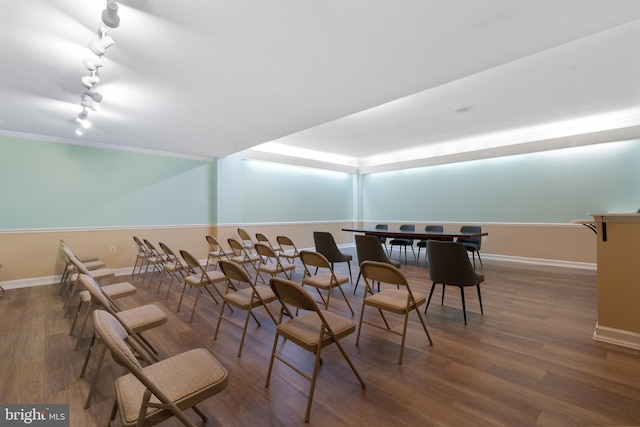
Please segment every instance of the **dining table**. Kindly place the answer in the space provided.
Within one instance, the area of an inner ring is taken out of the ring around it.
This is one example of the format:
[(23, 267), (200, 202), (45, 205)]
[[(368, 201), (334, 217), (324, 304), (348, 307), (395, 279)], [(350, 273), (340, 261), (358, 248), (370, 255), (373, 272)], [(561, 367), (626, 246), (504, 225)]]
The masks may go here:
[(342, 231), (358, 233), (362, 233), (379, 237), (396, 238), (402, 238), (418, 240), (438, 239), (441, 240), (453, 240), (459, 238), (468, 238), (482, 236), (487, 236), (488, 232), (472, 232), (450, 231), (410, 231), (395, 229), (388, 229), (388, 230), (372, 228), (342, 228)]

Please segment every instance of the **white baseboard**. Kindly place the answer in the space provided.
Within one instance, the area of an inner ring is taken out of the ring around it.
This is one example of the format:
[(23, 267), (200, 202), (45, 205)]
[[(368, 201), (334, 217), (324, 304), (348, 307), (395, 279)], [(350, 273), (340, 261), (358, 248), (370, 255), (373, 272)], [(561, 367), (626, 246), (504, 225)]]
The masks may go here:
[(593, 337), (594, 340), (600, 341), (622, 346), (640, 350), (640, 333), (636, 333), (612, 328), (601, 326), (597, 323), (596, 326)]
[[(32, 278), (22, 279), (0, 282), (0, 286), (6, 290), (23, 288), (27, 287), (44, 286), (60, 283), (61, 275), (56, 275), (54, 276), (47, 276)], [(128, 268), (114, 269), (115, 276), (119, 276), (130, 275), (132, 271), (132, 267), (126, 267)]]

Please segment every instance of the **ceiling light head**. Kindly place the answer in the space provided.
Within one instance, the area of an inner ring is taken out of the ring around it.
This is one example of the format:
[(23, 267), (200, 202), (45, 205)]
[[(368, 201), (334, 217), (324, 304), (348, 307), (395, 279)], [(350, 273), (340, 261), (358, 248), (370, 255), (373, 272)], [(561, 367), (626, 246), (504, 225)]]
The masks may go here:
[(82, 94), (85, 96), (86, 96), (90, 97), (93, 101), (98, 102), (98, 103), (102, 101), (103, 97), (101, 93), (93, 91), (86, 91)]
[(79, 114), (76, 120), (80, 125), (82, 128), (87, 129), (91, 127), (91, 123), (88, 119), (88, 112), (84, 108)]
[[(89, 108), (95, 111), (98, 111), (99, 107), (99, 101), (94, 100), (89, 94), (89, 92), (85, 92), (81, 100), (81, 105), (85, 108)], [(100, 94), (95, 93), (95, 94), (100, 95)], [(101, 95), (100, 98), (101, 100)]]
[(120, 18), (118, 15), (118, 5), (115, 0), (107, 0), (107, 5), (105, 9), (102, 13), (102, 22), (107, 26), (113, 28), (117, 28), (120, 22)]
[(94, 74), (90, 75), (92, 76), (85, 76), (81, 78), (81, 83), (84, 87), (88, 89), (92, 89), (96, 84), (100, 82), (100, 80), (98, 76)]
[(461, 106), (453, 109), (452, 112), (457, 113), (462, 113), (467, 112), (471, 109), (470, 108), (469, 106)]
[(86, 58), (83, 60), (83, 64), (86, 69), (90, 71), (97, 71), (98, 69), (99, 68), (104, 66), (104, 62), (102, 56), (97, 56), (99, 57), (92, 57)]
[(97, 40), (90, 42), (88, 46), (93, 53), (98, 56), (102, 56), (110, 46), (111, 47), (115, 43), (113, 39), (107, 35)]

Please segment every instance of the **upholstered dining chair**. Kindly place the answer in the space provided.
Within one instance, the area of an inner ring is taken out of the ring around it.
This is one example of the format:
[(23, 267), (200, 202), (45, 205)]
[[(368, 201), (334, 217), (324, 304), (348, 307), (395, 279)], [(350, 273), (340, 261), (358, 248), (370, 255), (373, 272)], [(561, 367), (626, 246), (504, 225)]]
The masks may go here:
[[(148, 362), (157, 360), (157, 351), (141, 334), (145, 331), (161, 326), (167, 323), (167, 314), (155, 304), (149, 304), (135, 307), (125, 310), (120, 310), (101, 290), (95, 281), (90, 277), (83, 274), (79, 279), (89, 293), (94, 304), (101, 309), (106, 311), (113, 315), (122, 326), (128, 333), (136, 335), (140, 341), (141, 350), (139, 354), (142, 358)], [(85, 408), (89, 407), (92, 399), (104, 358), (105, 350), (103, 347), (97, 358), (97, 365), (85, 404)], [(95, 324), (94, 327), (94, 333), (79, 377), (84, 377), (91, 356), (95, 351), (96, 345), (96, 341)]]
[(185, 250), (180, 250), (180, 254), (187, 264), (189, 268), (189, 274), (184, 278), (182, 291), (176, 312), (179, 312), (187, 287), (195, 288), (196, 295), (193, 299), (193, 303), (192, 310), (189, 322), (193, 322), (196, 308), (200, 295), (203, 290), (207, 292), (217, 304), (218, 301), (209, 288), (213, 288), (217, 292), (219, 296), (223, 296), (215, 285), (221, 283), (226, 282), (226, 278), (222, 272), (218, 271), (206, 271), (197, 259), (189, 252)]
[[(335, 273), (331, 264), (324, 255), (318, 252), (304, 250), (300, 252), (300, 259), (304, 267), (304, 271), (303, 278), (301, 283), (303, 287), (308, 286), (314, 287), (319, 295), (326, 310), (328, 310), (331, 295), (334, 289), (338, 289), (352, 314), (353, 316), (354, 312), (342, 288), (343, 285), (349, 282), (349, 278)], [(326, 291), (326, 299), (319, 290)]]
[[(390, 252), (390, 257), (394, 246), (399, 246), (402, 248), (404, 248), (405, 262), (407, 261), (407, 247), (410, 247), (413, 253), (415, 259), (417, 260), (415, 252), (413, 245), (414, 239), (402, 238), (394, 238), (389, 241), (391, 247)], [(415, 225), (409, 224), (403, 224), (398, 228), (402, 231), (415, 231)]]
[[(397, 261), (389, 259), (378, 237), (371, 235), (360, 235), (356, 234), (355, 239), (357, 256), (359, 265), (368, 260), (388, 263), (393, 265), (397, 268), (401, 268), (401, 263)], [(354, 290), (354, 294), (355, 294), (362, 272), (359, 271)]]
[(138, 362), (134, 351), (139, 348), (139, 342), (132, 337), (113, 316), (105, 311), (99, 310), (94, 312), (93, 321), (96, 332), (110, 351), (114, 360), (129, 372), (115, 381), (115, 393), (116, 397), (110, 419), (110, 425), (119, 413), (121, 426), (152, 426), (172, 417), (178, 418), (184, 425), (195, 427), (194, 423), (183, 412), (191, 407), (205, 423), (208, 417), (195, 405), (223, 391), (228, 386), (228, 373), (209, 351), (203, 348), (197, 348), (178, 354), (144, 367)]
[[(352, 320), (328, 311), (321, 310), (310, 294), (296, 283), (279, 277), (270, 278), (270, 286), (282, 305), (275, 334), (269, 365), (265, 387), (269, 387), (275, 358), (311, 382), (305, 414), (305, 422), (309, 421), (314, 392), (319, 369), (322, 362), (321, 355), (322, 349), (334, 343), (364, 389), (366, 385), (340, 343), (341, 340), (355, 331), (355, 325)], [(286, 352), (278, 351), (278, 342), (280, 337), (297, 345), (315, 355), (313, 373), (309, 375), (296, 365), (295, 360), (285, 356)], [(302, 310), (304, 314), (293, 316), (298, 310)], [(283, 322), (285, 314), (290, 318)]]
[(287, 260), (288, 262), (293, 264), (298, 257), (299, 259), (299, 252), (296, 246), (292, 240), (286, 236), (280, 235), (275, 238), (281, 250), (279, 256)]
[(484, 280), (484, 275), (477, 273), (471, 265), (467, 254), (467, 250), (463, 244), (458, 242), (451, 242), (429, 241), (427, 254), (429, 269), (429, 275), (433, 283), (431, 289), (425, 310), (425, 315), (437, 284), (443, 284), (442, 295), (442, 303), (443, 306), (445, 290), (447, 285), (460, 287), (464, 321), (466, 326), (467, 323), (464, 287), (476, 286), (480, 305), (481, 313), (483, 313), (480, 285)]
[[(419, 262), (421, 249), (424, 248), (425, 250), (425, 263), (426, 261), (426, 256), (427, 244), (428, 240), (442, 240), (442, 238), (431, 238), (427, 239), (422, 239), (415, 244), (418, 249), (417, 260)], [(426, 232), (443, 232), (444, 230), (443, 225), (428, 225), (424, 227)]]
[[(426, 302), (426, 296), (413, 291), (405, 277), (399, 269), (388, 263), (373, 261), (364, 261), (361, 265), (361, 269), (366, 285), (360, 317), (356, 342), (358, 346), (363, 323), (399, 335), (401, 339), (399, 359), (398, 364), (402, 363), (409, 316), (411, 311), (415, 311), (419, 319), (430, 345), (433, 345), (432, 341), (421, 313), (418, 307)], [(377, 309), (384, 323), (384, 327), (379, 324), (364, 320), (365, 307), (371, 307)], [(385, 316), (384, 311), (403, 316), (403, 326), (401, 331), (391, 328)], [(386, 288), (375, 294), (373, 292), (373, 285), (375, 281), (393, 285), (393, 288)]]
[(339, 249), (332, 234), (328, 232), (313, 231), (313, 235), (316, 253), (317, 252), (321, 253), (331, 264), (332, 270), (335, 263), (346, 262), (348, 266), (350, 280), (352, 281), (351, 265), (352, 255), (342, 253)]
[[(226, 260), (221, 260), (219, 265), (221, 270), (226, 277), (227, 281), (227, 287), (223, 297), (223, 306), (220, 311), (214, 335), (213, 340), (217, 339), (222, 319), (242, 330), (242, 335), (238, 352), (237, 357), (241, 356), (250, 317), (253, 317), (259, 327), (260, 323), (253, 313), (253, 309), (263, 307), (273, 322), (277, 324), (276, 320), (269, 309), (267, 305), (277, 299), (271, 288), (268, 286), (255, 284), (242, 266), (232, 261)], [(224, 317), (224, 309), (227, 304), (247, 312), (242, 326), (229, 317)]]
[[(387, 245), (387, 237), (381, 236), (383, 237), (378, 237), (379, 240), (384, 249), (387, 254), (389, 251)], [(381, 230), (388, 230), (388, 224), (377, 224), (374, 229)]]
[[(467, 251), (472, 253), (473, 264), (475, 270), (475, 254), (477, 253), (482, 269), (483, 267), (482, 260), (480, 254), (481, 245), (482, 241), (482, 236), (478, 235), (479, 236), (467, 237), (462, 237), (457, 239), (457, 242), (463, 244)], [(460, 228), (460, 232), (467, 233), (481, 233), (482, 231), (481, 226), (469, 226), (467, 225)]]

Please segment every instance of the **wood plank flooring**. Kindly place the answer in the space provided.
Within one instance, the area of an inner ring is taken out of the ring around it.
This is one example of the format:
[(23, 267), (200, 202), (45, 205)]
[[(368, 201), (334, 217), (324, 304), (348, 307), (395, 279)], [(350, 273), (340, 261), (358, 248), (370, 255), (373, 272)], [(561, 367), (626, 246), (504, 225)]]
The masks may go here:
[[(398, 366), (399, 337), (365, 325), (358, 348), (355, 344), (355, 333), (341, 342), (368, 386), (363, 390), (334, 345), (324, 350), (309, 426), (365, 425), (370, 426), (420, 425), (425, 426), (579, 426), (640, 425), (640, 351), (598, 342), (592, 339), (596, 318), (596, 271), (519, 264), (484, 259), (485, 281), (482, 286), (484, 315), (480, 314), (477, 295), (471, 288), (466, 292), (468, 325), (463, 324), (459, 290), (448, 286), (443, 307), (440, 303), (441, 287), (436, 290), (426, 320), (434, 345), (430, 347), (414, 313), (410, 321), (403, 364)], [(168, 312), (169, 323), (144, 334), (165, 357), (196, 347), (207, 347), (229, 371), (230, 383), (226, 390), (200, 406), (209, 417), (208, 426), (302, 426), (309, 383), (277, 361), (269, 389), (264, 386), (275, 326), (260, 308), (255, 312), (263, 326), (259, 327), (251, 320), (241, 359), (236, 357), (242, 331), (224, 322), (216, 342), (212, 338), (221, 304), (215, 304), (207, 294), (202, 294), (193, 324), (189, 322), (190, 300), (176, 313), (181, 286), (175, 285), (166, 301), (166, 282), (157, 294), (157, 277), (150, 288), (136, 279), (138, 294), (118, 301), (123, 308), (154, 302)], [(78, 378), (91, 334), (88, 326), (78, 352), (73, 350), (76, 337), (68, 334), (72, 317), (64, 317), (58, 285), (9, 290), (0, 302), (0, 403), (69, 403), (71, 426), (106, 425), (114, 398), (113, 382), (122, 370), (108, 357), (91, 408), (83, 409), (96, 361), (91, 362), (87, 378)], [(401, 266), (414, 290), (429, 293), (428, 268), (411, 263)], [(309, 371), (314, 363), (311, 355), (286, 342), (284, 351)], [(362, 279), (354, 296), (352, 283), (344, 286), (356, 314), (353, 319), (358, 322), (364, 285)], [(349, 310), (336, 290), (329, 309), (349, 317)], [(346, 275), (346, 264), (339, 264), (336, 271)], [(366, 317), (375, 322), (377, 312), (368, 311)], [(302, 267), (297, 267), (295, 279), (301, 278)], [(243, 319), (244, 313), (236, 311), (234, 318)], [(192, 412), (187, 413), (197, 423), (200, 419)], [(359, 271), (353, 262), (354, 280)], [(178, 425), (174, 419), (164, 425)]]

